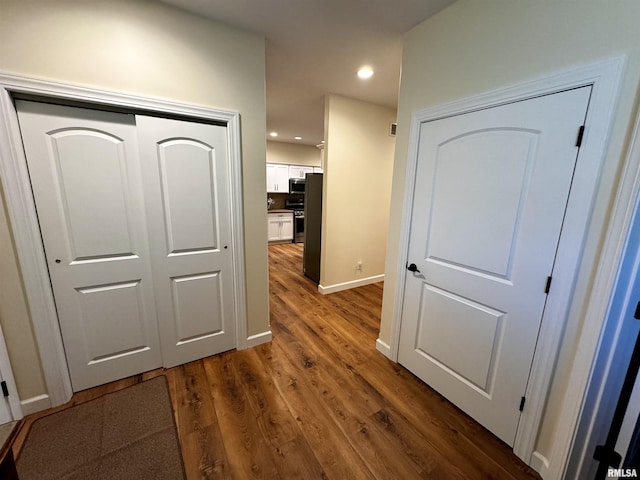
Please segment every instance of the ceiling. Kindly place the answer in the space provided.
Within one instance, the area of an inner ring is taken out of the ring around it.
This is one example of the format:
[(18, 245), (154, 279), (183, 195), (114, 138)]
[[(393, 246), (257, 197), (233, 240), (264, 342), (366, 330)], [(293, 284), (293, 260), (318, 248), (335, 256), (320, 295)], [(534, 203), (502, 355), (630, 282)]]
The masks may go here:
[[(265, 35), (266, 41), (267, 132), (278, 131), (278, 137), (271, 140), (295, 143), (294, 136), (302, 136), (300, 143), (318, 145), (324, 137), (324, 95), (330, 93), (342, 95), (389, 107), (397, 107), (402, 48), (402, 34), (456, 0), (160, 0), (167, 4), (241, 28)], [(355, 72), (363, 65), (370, 65), (375, 72), (372, 78), (360, 81)]]

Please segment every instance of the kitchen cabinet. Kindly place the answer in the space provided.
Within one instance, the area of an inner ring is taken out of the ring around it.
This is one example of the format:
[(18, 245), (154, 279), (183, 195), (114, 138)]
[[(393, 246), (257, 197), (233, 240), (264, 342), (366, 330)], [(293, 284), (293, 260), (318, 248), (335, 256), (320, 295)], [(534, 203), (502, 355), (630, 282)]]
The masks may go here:
[(266, 167), (267, 189), (267, 193), (289, 193), (289, 165), (281, 164), (270, 164), (268, 163)]
[(294, 178), (305, 179), (306, 173), (313, 173), (313, 167), (309, 166), (290, 165), (288, 174), (290, 178)]
[(294, 236), (293, 213), (292, 211), (286, 212), (268, 213), (268, 241), (281, 243), (292, 242)]

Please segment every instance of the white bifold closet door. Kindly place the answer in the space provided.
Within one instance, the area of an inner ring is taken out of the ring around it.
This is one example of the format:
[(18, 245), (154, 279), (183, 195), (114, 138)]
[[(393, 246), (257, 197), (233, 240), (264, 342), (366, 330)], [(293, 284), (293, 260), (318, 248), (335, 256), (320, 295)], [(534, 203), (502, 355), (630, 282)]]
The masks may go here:
[(17, 100), (18, 115), (72, 386), (76, 391), (163, 366), (173, 366), (235, 347), (231, 254), (228, 250), (230, 231), (226, 127)]
[(231, 251), (231, 229), (229, 181), (226, 127), (153, 117), (137, 116), (137, 121), (149, 231), (157, 309), (160, 330), (164, 367), (170, 367), (235, 348), (235, 327), (233, 307), (233, 271)]

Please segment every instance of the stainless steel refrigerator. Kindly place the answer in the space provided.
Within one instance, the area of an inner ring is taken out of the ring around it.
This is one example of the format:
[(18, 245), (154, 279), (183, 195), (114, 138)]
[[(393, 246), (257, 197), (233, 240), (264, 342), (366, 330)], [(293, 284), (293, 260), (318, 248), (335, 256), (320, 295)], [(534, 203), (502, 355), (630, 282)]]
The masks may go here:
[(321, 229), (322, 231), (322, 204), (323, 174), (319, 173), (311, 173), (306, 175), (304, 209), (304, 229), (303, 270), (304, 274), (316, 283), (320, 282)]

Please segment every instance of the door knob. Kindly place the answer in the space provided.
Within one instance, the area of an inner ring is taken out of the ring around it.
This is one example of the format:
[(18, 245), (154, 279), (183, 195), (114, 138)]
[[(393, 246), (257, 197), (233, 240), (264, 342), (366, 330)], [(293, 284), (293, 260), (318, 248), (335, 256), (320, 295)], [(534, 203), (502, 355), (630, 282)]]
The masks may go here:
[(411, 264), (407, 266), (407, 270), (414, 273), (420, 273), (420, 271), (417, 267), (415, 263), (411, 263)]
[(61, 260), (59, 259), (55, 259), (55, 263), (57, 264), (61, 263)]

